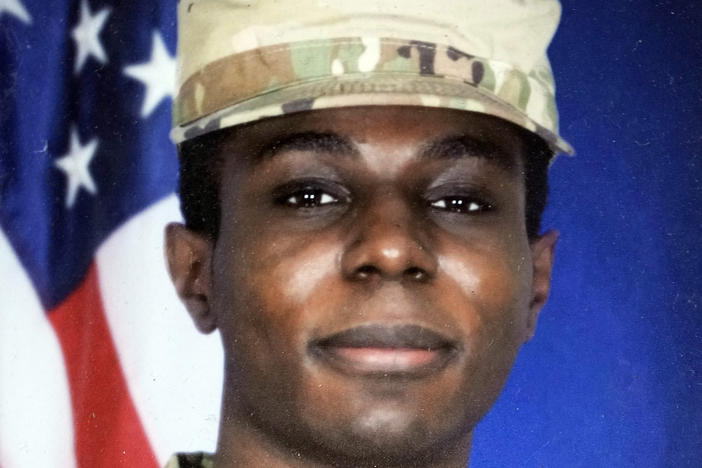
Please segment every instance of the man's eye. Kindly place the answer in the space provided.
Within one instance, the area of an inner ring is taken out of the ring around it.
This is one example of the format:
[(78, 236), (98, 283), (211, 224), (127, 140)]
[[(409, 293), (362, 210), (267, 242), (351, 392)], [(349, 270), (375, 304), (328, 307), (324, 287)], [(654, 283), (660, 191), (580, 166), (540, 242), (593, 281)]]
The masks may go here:
[(468, 197), (456, 196), (452, 196), (448, 197), (444, 197), (430, 202), (430, 207), (456, 213), (478, 213), (489, 210), (493, 207), (488, 203)]
[(298, 190), (292, 193), (279, 198), (279, 201), (284, 205), (297, 208), (312, 208), (327, 205), (339, 203), (339, 198), (336, 197), (321, 189), (309, 187)]

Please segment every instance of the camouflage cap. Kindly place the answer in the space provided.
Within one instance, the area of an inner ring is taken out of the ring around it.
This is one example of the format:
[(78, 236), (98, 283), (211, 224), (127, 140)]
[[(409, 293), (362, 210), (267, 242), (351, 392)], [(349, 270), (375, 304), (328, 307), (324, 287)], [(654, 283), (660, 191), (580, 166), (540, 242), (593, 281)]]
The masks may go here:
[(409, 105), (450, 108), (492, 114), (526, 128), (544, 138), (556, 152), (573, 153), (572, 147), (559, 136), (555, 88), (546, 50), (558, 24), (561, 8), (557, 0), (352, 0), (183, 0), (179, 1), (178, 92), (174, 101), (172, 139), (176, 144), (211, 131), (274, 116), (315, 109), (367, 105)]

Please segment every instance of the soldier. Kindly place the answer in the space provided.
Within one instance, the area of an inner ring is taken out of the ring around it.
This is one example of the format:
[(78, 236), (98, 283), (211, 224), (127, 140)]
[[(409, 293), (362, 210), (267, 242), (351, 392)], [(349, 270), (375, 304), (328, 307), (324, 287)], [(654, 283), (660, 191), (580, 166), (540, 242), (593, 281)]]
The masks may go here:
[(216, 454), (175, 455), (168, 466), (265, 467), (464, 467), (468, 461), (474, 427), (496, 400), (520, 348), (534, 333), (537, 317), (548, 296), (556, 231), (540, 232), (540, 218), (546, 202), (548, 165), (556, 153), (573, 151), (558, 135), (553, 79), (545, 52), (561, 13), (557, 0), (445, 0), (352, 0), (203, 0), (179, 2), (179, 83), (172, 136), (178, 147), (181, 168), (180, 195), (185, 224), (170, 224), (166, 230), (168, 266), (178, 294), (201, 332), (220, 330), (225, 359), (222, 413)]

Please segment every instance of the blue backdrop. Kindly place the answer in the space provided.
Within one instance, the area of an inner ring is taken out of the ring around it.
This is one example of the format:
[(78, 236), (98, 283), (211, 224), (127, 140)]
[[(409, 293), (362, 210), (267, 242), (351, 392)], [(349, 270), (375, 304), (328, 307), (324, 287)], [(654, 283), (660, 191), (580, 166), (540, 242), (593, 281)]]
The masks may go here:
[(557, 82), (563, 135), (577, 150), (576, 158), (560, 157), (551, 169), (551, 198), (544, 225), (561, 229), (551, 299), (541, 316), (535, 339), (524, 347), (500, 402), (477, 429), (471, 466), (588, 467), (702, 467), (702, 121), (702, 3), (694, 1), (564, 0), (562, 22), (550, 51)]

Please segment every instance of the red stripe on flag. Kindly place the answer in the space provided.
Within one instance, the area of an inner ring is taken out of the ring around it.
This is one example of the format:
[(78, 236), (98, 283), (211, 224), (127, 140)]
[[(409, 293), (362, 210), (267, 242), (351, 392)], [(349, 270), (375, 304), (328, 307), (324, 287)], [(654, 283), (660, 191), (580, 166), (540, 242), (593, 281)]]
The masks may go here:
[(84, 282), (60, 305), (48, 314), (61, 345), (68, 374), (74, 418), (76, 456), (79, 468), (93, 468), (123, 466), (146, 468), (159, 466), (138, 416), (127, 386), (105, 316), (99, 290), (97, 270), (93, 263)]

